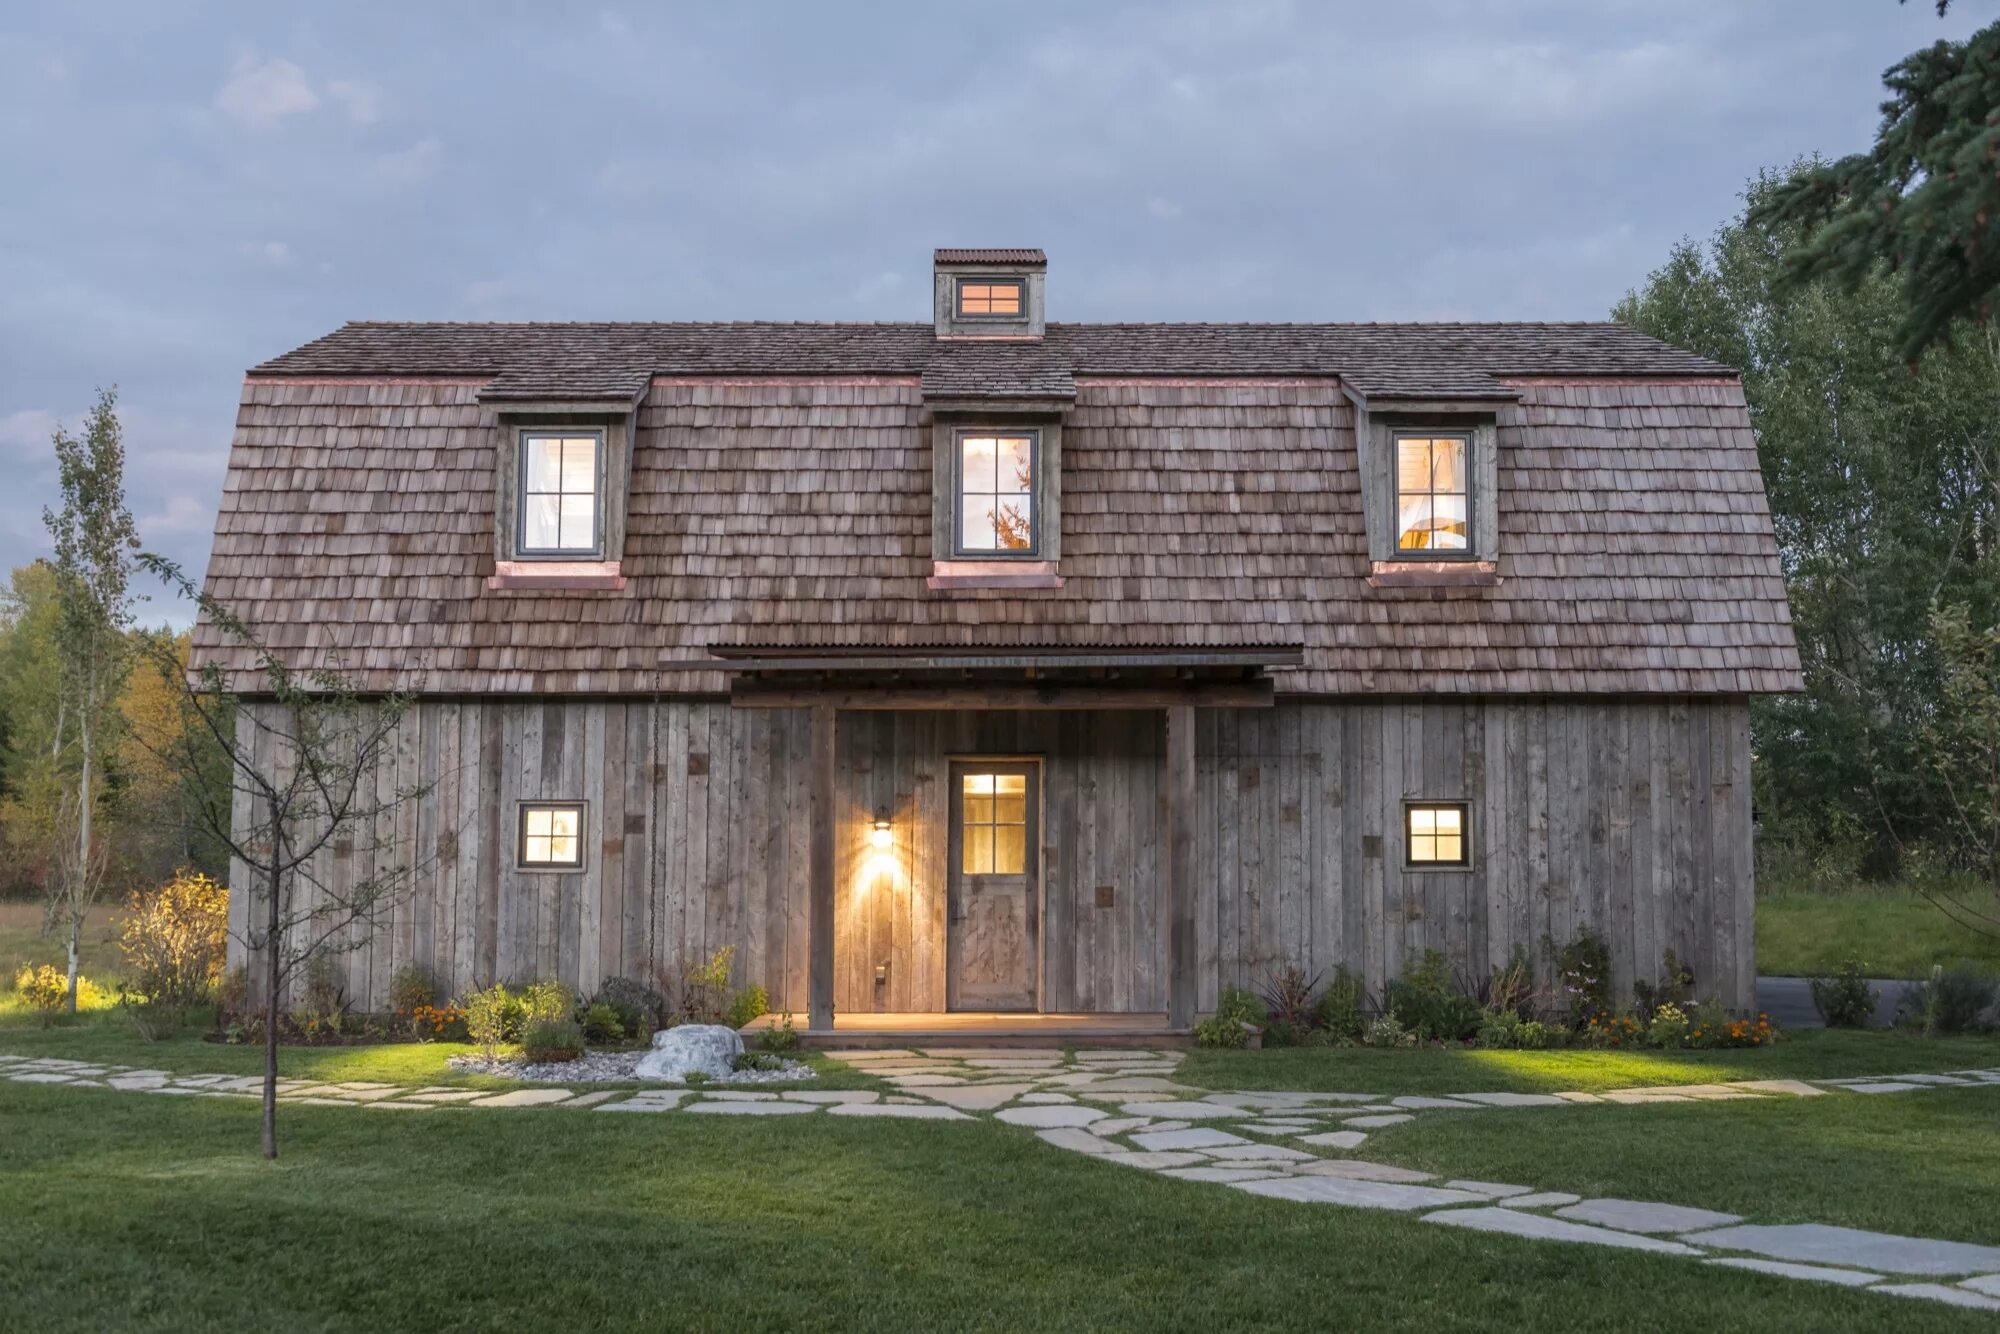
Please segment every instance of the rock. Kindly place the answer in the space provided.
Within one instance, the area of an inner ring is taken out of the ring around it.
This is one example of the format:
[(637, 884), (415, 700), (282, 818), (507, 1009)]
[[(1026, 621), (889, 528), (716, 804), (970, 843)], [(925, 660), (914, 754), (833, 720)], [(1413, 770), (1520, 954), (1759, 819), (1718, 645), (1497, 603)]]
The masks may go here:
[(1693, 1248), (1673, 1242), (1497, 1207), (1453, 1210), (1425, 1215), (1423, 1221), (1470, 1229), (1544, 1240), (1587, 1243), (1673, 1255), (1698, 1255)]
[(1650, 1233), (1684, 1233), (1702, 1229), (1723, 1227), (1741, 1222), (1741, 1217), (1713, 1211), (1674, 1205), (1621, 1199), (1592, 1199), (1557, 1210), (1557, 1217), (1633, 1232)]
[(1349, 1130), (1336, 1131), (1309, 1135), (1302, 1138), (1301, 1142), (1321, 1147), (1348, 1150), (1356, 1148), (1366, 1141), (1367, 1135), (1361, 1131)]
[(682, 1025), (655, 1033), (652, 1050), (641, 1057), (635, 1067), (635, 1074), (641, 1079), (684, 1082), (690, 1073), (699, 1073), (711, 1079), (722, 1079), (733, 1075), (733, 1059), (744, 1051), (740, 1036), (733, 1029), (719, 1025)]
[(1746, 1251), (1772, 1258), (1922, 1276), (1962, 1275), (2000, 1271), (2000, 1248), (1888, 1234), (1819, 1224), (1743, 1225), (1684, 1235), (1683, 1240), (1720, 1249)]
[(1084, 1126), (1104, 1118), (1105, 1113), (1095, 1109), (1077, 1106), (1030, 1106), (1007, 1109), (996, 1114), (996, 1119), (1006, 1123), (1039, 1129)]
[(1221, 1130), (1207, 1127), (1194, 1127), (1175, 1131), (1134, 1133), (1131, 1137), (1133, 1144), (1150, 1151), (1169, 1150), (1209, 1149), (1224, 1146), (1240, 1146), (1250, 1143), (1240, 1137)]

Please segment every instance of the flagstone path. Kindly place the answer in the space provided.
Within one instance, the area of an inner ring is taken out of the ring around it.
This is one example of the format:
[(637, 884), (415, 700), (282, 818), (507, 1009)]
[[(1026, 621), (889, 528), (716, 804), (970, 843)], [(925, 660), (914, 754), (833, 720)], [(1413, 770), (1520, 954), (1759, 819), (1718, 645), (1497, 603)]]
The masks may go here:
[[(883, 1080), (900, 1092), (666, 1086), (581, 1092), (556, 1086), (499, 1091), (348, 1081), (280, 1080), (279, 1097), (289, 1103), (394, 1110), (553, 1108), (624, 1114), (666, 1113), (741, 1116), (827, 1116), (958, 1121), (989, 1119), (1029, 1129), (1053, 1147), (1164, 1175), (1304, 1203), (1403, 1211), (1440, 1225), (1560, 1242), (1600, 1245), (1696, 1259), (1707, 1264), (2000, 1312), (2000, 1248), (1813, 1224), (1757, 1225), (1737, 1216), (1677, 1203), (1581, 1198), (1519, 1184), (1453, 1179), (1351, 1157), (1375, 1129), (1431, 1114), (1464, 1115), (1492, 1107), (1527, 1108), (1912, 1093), (1947, 1087), (1983, 1087), (2000, 1094), (2000, 1068), (1831, 1080), (1764, 1080), (1589, 1092), (1390, 1095), (1336, 1092), (1213, 1092), (1175, 1082), (1179, 1052), (1130, 1049), (1052, 1051), (966, 1047), (825, 1052)], [(187, 1075), (78, 1061), (0, 1055), (0, 1077), (18, 1082), (184, 1096), (253, 1099), (261, 1095), (261, 1076)]]

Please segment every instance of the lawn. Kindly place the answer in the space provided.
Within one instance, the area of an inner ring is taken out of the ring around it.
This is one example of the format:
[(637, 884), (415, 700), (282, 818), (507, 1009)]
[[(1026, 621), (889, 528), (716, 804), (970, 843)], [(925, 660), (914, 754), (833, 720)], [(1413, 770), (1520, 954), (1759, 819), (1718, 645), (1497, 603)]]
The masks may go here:
[[(2000, 936), (1980, 934), (1954, 922), (1944, 912), (1910, 889), (1889, 888), (1820, 893), (1794, 891), (1760, 894), (1756, 901), (1755, 927), (1758, 971), (1772, 976), (1808, 976), (1832, 974), (1848, 957), (1864, 959), (1870, 977), (1919, 978), (1935, 966), (1971, 962), (2000, 974)], [(1965, 902), (1992, 918), (2000, 913), (1991, 897), (1975, 898), (1968, 893)]]
[[(255, 1105), (0, 1084), (0, 1214), (10, 1220), (0, 1258), (0, 1306), (20, 1328), (912, 1328), (1226, 1329), (1299, 1326), (1423, 1330), (1488, 1328), (1991, 1329), (1990, 1317), (1650, 1256), (1463, 1234), (1406, 1217), (1253, 1198), (1218, 1186), (1157, 1178), (1045, 1146), (1003, 1126), (603, 1116), (560, 1110), (389, 1117), (357, 1109), (290, 1108), (284, 1115), (285, 1157), (271, 1165), (255, 1157)], [(1636, 1131), (1658, 1109), (1618, 1109)]]

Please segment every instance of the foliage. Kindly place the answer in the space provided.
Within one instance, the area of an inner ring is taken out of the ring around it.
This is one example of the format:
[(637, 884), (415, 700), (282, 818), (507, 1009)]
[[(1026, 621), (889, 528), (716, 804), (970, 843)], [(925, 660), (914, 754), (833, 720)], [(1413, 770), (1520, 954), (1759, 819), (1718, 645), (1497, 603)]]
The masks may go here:
[(1649, 1018), (1639, 1019), (1644, 1028), (1646, 1044), (1655, 1047), (1668, 1048), (1684, 1046), (1692, 1025), (1687, 1015), (1675, 1004), (1667, 1002), (1657, 1006)]
[(612, 977), (603, 982), (592, 999), (593, 1004), (608, 1006), (616, 1013), (621, 1027), (633, 1037), (643, 1039), (671, 1017), (667, 998), (662, 992), (641, 982), (625, 977)]
[(1977, 871), (1995, 895), (1994, 903), (1982, 909), (1939, 895), (1931, 896), (1933, 904), (1968, 928), (2000, 936), (2000, 625), (1972, 626), (1968, 606), (1960, 603), (1933, 609), (1930, 622), (1941, 671), (1939, 707), (1920, 721), (1918, 758), (1924, 774), (1930, 777), (1942, 818), (1936, 841), (1953, 863)]
[(461, 999), (469, 1040), (480, 1048), (482, 1056), (489, 1061), (495, 1058), (499, 1046), (508, 1039), (510, 1020), (518, 1020), (519, 1002), (503, 984), (495, 985), (471, 992)]
[[(337, 1037), (348, 1030), (351, 1004), (330, 958), (320, 955), (311, 958), (306, 969), (303, 999), (287, 1015), (291, 1025), (307, 1041)], [(277, 1035), (274, 1031), (270, 1039), (275, 1042)]]
[(1448, 962), (1442, 952), (1432, 949), (1406, 964), (1403, 976), (1389, 982), (1386, 991), (1386, 1008), (1399, 1024), (1424, 1041), (1462, 1041), (1476, 1035), (1484, 1016), (1479, 1003), (1457, 989)]
[(1946, 968), (1934, 965), (1927, 977), (1906, 989), (1898, 1005), (1898, 1023), (1919, 1027), (1926, 1037), (1981, 1031), (1986, 1026), (1985, 1013), (1995, 1002), (1997, 988), (1994, 979), (1970, 967)]
[(1254, 994), (1241, 988), (1227, 987), (1221, 993), (1215, 1013), (1195, 1023), (1194, 1034), (1196, 1044), (1203, 1047), (1240, 1048), (1249, 1045), (1250, 1039), (1265, 1018), (1265, 1013)]
[(675, 968), (661, 968), (659, 975), (660, 989), (669, 999), (668, 1023), (721, 1024), (727, 1017), (731, 1003), (730, 980), (735, 953), (734, 945), (722, 947), (705, 959), (696, 957), (685, 959)]
[(1566, 1046), (1571, 1038), (1567, 1029), (1522, 1016), (1518, 1010), (1509, 1008), (1487, 1013), (1476, 1035), (1476, 1044), (1483, 1049), (1507, 1049), (1538, 1050)]
[(392, 1014), (405, 1022), (411, 1021), (418, 1010), (434, 1008), (439, 990), (434, 974), (428, 969), (418, 964), (409, 964), (398, 970), (392, 977), (389, 990), (389, 1002)]
[(1836, 1028), (1866, 1028), (1872, 1020), (1877, 1006), (1877, 993), (1866, 980), (1866, 964), (1857, 957), (1849, 957), (1833, 977), (1817, 977), (1810, 980), (1810, 990), (1815, 1007), (1826, 1026)]
[(1275, 968), (1258, 994), (1267, 1017), (1264, 1026), (1264, 1043), (1273, 1046), (1301, 1045), (1318, 1023), (1321, 999), (1319, 974), (1310, 974), (1298, 964), (1285, 964)]
[(739, 1072), (758, 1071), (778, 1071), (787, 1068), (788, 1062), (782, 1057), (770, 1051), (745, 1051), (732, 1056), (732, 1069)]
[(520, 1042), (524, 1058), (534, 1064), (569, 1062), (581, 1058), (585, 1048), (585, 1036), (582, 1027), (572, 1018), (539, 1017), (530, 1020), (523, 1030)]
[[(229, 889), (199, 872), (185, 869), (150, 894), (136, 891), (129, 898), (119, 941), (128, 967), (130, 991), (158, 1013), (158, 1019), (177, 1027), (192, 1009), (209, 1001), (225, 967)], [(158, 1026), (149, 1018), (147, 1026)]]
[(1543, 944), (1554, 960), (1556, 987), (1566, 1007), (1571, 1028), (1584, 1028), (1592, 1019), (1611, 1014), (1611, 972), (1608, 946), (1602, 937), (1593, 932), (1586, 931), (1559, 948), (1546, 936)]
[(1524, 945), (1515, 944), (1507, 964), (1493, 967), (1483, 995), (1477, 998), (1488, 1011), (1498, 1013), (1513, 1011), (1528, 1013), (1533, 1010), (1539, 993), (1536, 985), (1533, 958)]
[(226, 971), (218, 978), (214, 991), (216, 1030), (223, 1031), (243, 1019), (249, 1008), (249, 982), (247, 966), (240, 965)]
[(731, 1001), (725, 1020), (726, 1025), (734, 1029), (740, 1029), (768, 1012), (770, 1008), (766, 989), (760, 985), (752, 985), (737, 993)]
[(606, 1044), (621, 1041), (627, 1034), (615, 1008), (602, 1003), (595, 1003), (586, 1008), (581, 1019), (581, 1025), (585, 1038), (593, 1044)]
[(1752, 1019), (1731, 1017), (1719, 1001), (1712, 1000), (1688, 1007), (1668, 1003), (1661, 1006), (1648, 1022), (1633, 1014), (1600, 1014), (1590, 1019), (1576, 1037), (1581, 1045), (1598, 1048), (1652, 1047), (1662, 1049), (1710, 1049), (1766, 1046), (1779, 1035), (1765, 1014)]
[(1749, 215), (1755, 223), (1797, 228), (1799, 236), (1784, 252), (1782, 276), (1788, 286), (1808, 287), (1824, 278), (1853, 287), (1874, 280), (1886, 266), (1899, 277), (1895, 338), (1900, 355), (1912, 361), (1951, 337), (1955, 323), (1990, 318), (1994, 287), (2000, 284), (2000, 176), (1993, 171), (2000, 140), (2000, 26), (1993, 23), (1962, 42), (1939, 41), (1906, 57), (1882, 76), (1889, 94), (1873, 148), (1830, 162), (1815, 162), (1760, 200)]
[(456, 1004), (418, 1005), (408, 1015), (409, 1033), (419, 1042), (434, 1041), (466, 1041), (469, 1037), (466, 1012)]
[(1360, 978), (1354, 977), (1344, 964), (1337, 966), (1321, 994), (1313, 1025), (1314, 1033), (1325, 1035), (1327, 1041), (1337, 1044), (1352, 1043), (1360, 1038), (1364, 1022), (1363, 1010), (1364, 990)]
[(560, 981), (536, 981), (528, 984), (520, 993), (520, 1024), (523, 1030), (539, 1022), (573, 1019), (577, 1004), (575, 993)]
[(1415, 1047), (1419, 1040), (1418, 1034), (1406, 1028), (1397, 1018), (1392, 1011), (1378, 1016), (1367, 1025), (1362, 1036), (1362, 1043), (1368, 1047), (1381, 1048)]
[(1642, 1022), (1650, 1021), (1657, 1010), (1669, 1005), (1678, 1006), (1693, 999), (1696, 980), (1692, 969), (1678, 958), (1671, 948), (1664, 952), (1662, 967), (1662, 980), (1656, 983), (1634, 978), (1633, 987), (1636, 1013)]
[(26, 1004), (37, 1012), (44, 1027), (52, 1025), (56, 1017), (67, 1005), (70, 992), (69, 978), (65, 972), (46, 964), (23, 969), (15, 979), (16, 990)]
[(791, 1052), (798, 1047), (799, 1036), (791, 1013), (787, 1011), (781, 1015), (778, 1022), (760, 1031), (756, 1040), (762, 1050), (777, 1053)]

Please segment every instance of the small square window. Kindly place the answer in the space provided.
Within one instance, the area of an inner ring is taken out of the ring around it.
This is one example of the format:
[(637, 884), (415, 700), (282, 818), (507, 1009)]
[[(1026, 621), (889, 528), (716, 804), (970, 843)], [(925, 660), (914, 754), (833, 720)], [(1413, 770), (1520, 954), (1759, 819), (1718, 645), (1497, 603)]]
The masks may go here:
[(1463, 802), (1412, 802), (1405, 805), (1405, 864), (1412, 868), (1441, 867), (1467, 867), (1470, 863), (1469, 806)]
[(1037, 553), (1036, 510), (1038, 435), (1034, 432), (963, 431), (957, 435), (958, 453), (956, 547), (958, 555), (974, 557), (1032, 557)]
[(968, 278), (959, 280), (956, 289), (956, 315), (960, 318), (1010, 320), (1020, 320), (1026, 317), (1025, 286), (1020, 280)]
[(582, 803), (524, 803), (520, 806), (517, 864), (523, 870), (580, 870), (583, 865), (583, 831), (584, 807)]
[(596, 557), (601, 545), (602, 435), (595, 432), (522, 432), (519, 464), (520, 498), (517, 555)]
[(1463, 434), (1400, 433), (1395, 436), (1397, 546), (1400, 551), (1462, 558), (1472, 553), (1468, 473), (1469, 437)]

